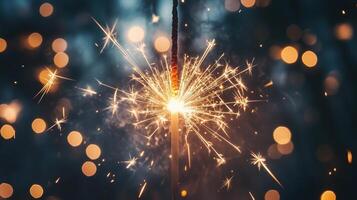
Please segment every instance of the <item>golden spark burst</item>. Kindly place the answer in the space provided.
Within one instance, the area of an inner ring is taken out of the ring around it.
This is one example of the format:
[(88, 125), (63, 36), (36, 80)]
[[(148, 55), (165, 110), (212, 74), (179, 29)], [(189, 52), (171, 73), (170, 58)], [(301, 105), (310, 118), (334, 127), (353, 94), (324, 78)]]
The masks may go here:
[(84, 97), (87, 96), (92, 96), (97, 94), (97, 92), (93, 90), (90, 86), (88, 86), (85, 88), (75, 87), (81, 91)]
[[(242, 69), (238, 67), (233, 67), (223, 60), (224, 53), (216, 59), (215, 62), (204, 65), (205, 60), (215, 45), (215, 40), (207, 41), (207, 47), (201, 56), (195, 57), (184, 56), (183, 63), (181, 67), (180, 82), (178, 90), (174, 91), (172, 87), (171, 68), (165, 55), (159, 65), (148, 61), (143, 44), (138, 49), (147, 65), (145, 69), (137, 64), (131, 53), (125, 49), (109, 31), (93, 19), (99, 27), (110, 40), (131, 66), (133, 71), (132, 78), (132, 89), (128, 91), (118, 89), (105, 84), (97, 80), (99, 84), (111, 88), (115, 91), (109, 107), (114, 116), (118, 107), (118, 102), (127, 102), (130, 106), (129, 111), (135, 119), (134, 126), (146, 131), (148, 141), (154, 136), (163, 132), (167, 133), (171, 114), (176, 112), (179, 117), (179, 121), (180, 137), (190, 138), (192, 134), (199, 139), (209, 152), (213, 152), (215, 158), (220, 165), (225, 163), (225, 157), (216, 147), (215, 143), (220, 142), (230, 146), (238, 152), (241, 152), (239, 146), (230, 141), (228, 131), (228, 120), (239, 117), (241, 111), (245, 111), (249, 103), (254, 101), (249, 99), (246, 95), (248, 89), (242, 79), (242, 75), (251, 73), (252, 69), (255, 65), (251, 62), (247, 62), (247, 67)], [(189, 161), (191, 156), (189, 140), (185, 140)]]
[(252, 156), (251, 163), (252, 165), (256, 165), (257, 166), (260, 171), (261, 167), (263, 167), (268, 174), (282, 187), (283, 187), (279, 180), (276, 177), (271, 171), (268, 167), (265, 162), (266, 162), (266, 160), (260, 153), (256, 154), (252, 152), (251, 155)]
[(139, 193), (138, 198), (142, 198), (141, 197), (146, 188), (147, 183), (144, 179), (144, 183), (141, 188)]
[(129, 160), (124, 161), (122, 162), (126, 164), (126, 168), (128, 169), (135, 166), (137, 162), (138, 158), (129, 156)]
[(45, 80), (46, 82), (39, 92), (33, 97), (35, 98), (39, 96), (40, 96), (40, 98), (38, 102), (39, 103), (41, 102), (44, 96), (49, 93), (54, 84), (56, 84), (56, 80), (59, 79), (70, 80), (74, 80), (72, 79), (58, 75), (57, 70), (52, 71), (48, 68), (46, 68), (48, 71), (49, 72), (48, 75)]
[(233, 177), (232, 175), (231, 177), (227, 178), (224, 180), (221, 188), (226, 188), (226, 190), (229, 190), (231, 188), (231, 184)]
[(67, 118), (66, 116), (65, 109), (66, 108), (62, 107), (62, 117), (61, 119), (57, 118), (55, 120), (54, 124), (49, 127), (46, 131), (48, 131), (52, 129), (57, 126), (58, 130), (61, 131), (62, 129), (62, 125), (60, 124), (63, 124), (67, 122)]
[(252, 193), (250, 191), (249, 194), (252, 200), (256, 200), (255, 199)]

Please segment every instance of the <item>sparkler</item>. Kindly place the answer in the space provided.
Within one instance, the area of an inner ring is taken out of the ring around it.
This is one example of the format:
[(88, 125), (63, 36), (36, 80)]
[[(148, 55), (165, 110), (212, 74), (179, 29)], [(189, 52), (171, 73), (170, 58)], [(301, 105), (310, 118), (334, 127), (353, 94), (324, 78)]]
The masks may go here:
[[(226, 163), (225, 155), (215, 146), (217, 142), (230, 146), (240, 154), (240, 147), (229, 140), (228, 125), (228, 120), (239, 117), (241, 111), (245, 111), (251, 102), (257, 102), (257, 100), (251, 100), (245, 95), (248, 89), (241, 77), (246, 74), (251, 74), (254, 67), (253, 61), (246, 61), (246, 68), (234, 67), (223, 61), (224, 53), (212, 63), (205, 66), (204, 62), (215, 45), (215, 40), (208, 41), (207, 46), (202, 55), (197, 57), (184, 56), (180, 73), (178, 69), (177, 54), (177, 29), (173, 26), (173, 49), (170, 65), (165, 55), (159, 65), (149, 62), (142, 44), (138, 49), (147, 64), (146, 69), (142, 69), (136, 62), (131, 53), (120, 44), (114, 36), (112, 28), (104, 28), (97, 20), (93, 19), (102, 31), (129, 63), (133, 71), (132, 77), (133, 83), (129, 91), (119, 89), (108, 85), (98, 80), (99, 84), (114, 90), (114, 95), (109, 107), (114, 115), (120, 102), (130, 105), (128, 109), (136, 121), (132, 124), (137, 128), (141, 128), (146, 131), (148, 141), (162, 132), (170, 131), (171, 149), (171, 183), (173, 194), (173, 199), (177, 198), (177, 188), (179, 173), (179, 157), (180, 138), (185, 138), (183, 145), (186, 149), (189, 166), (191, 166), (191, 153), (189, 139), (193, 135), (197, 137), (216, 160), (218, 166)], [(263, 166), (276, 182), (280, 183), (267, 167), (264, 158), (259, 155), (251, 154), (255, 158), (254, 165)], [(173, 22), (177, 24), (177, 18), (176, 1), (174, 1)]]

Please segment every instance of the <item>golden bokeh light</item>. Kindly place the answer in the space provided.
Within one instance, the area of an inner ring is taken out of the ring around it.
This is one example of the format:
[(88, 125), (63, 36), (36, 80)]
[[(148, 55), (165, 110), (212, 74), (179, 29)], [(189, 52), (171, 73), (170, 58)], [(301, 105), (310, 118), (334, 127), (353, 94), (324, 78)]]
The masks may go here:
[(276, 190), (269, 190), (265, 193), (264, 198), (264, 200), (280, 200), (280, 195), (278, 191)]
[(15, 100), (16, 101), (13, 101), (9, 104), (0, 104), (0, 118), (1, 118), (10, 123), (14, 123), (16, 121), (20, 111), (21, 111), (22, 107), (20, 103), (19, 102)]
[(267, 151), (268, 156), (273, 159), (277, 159), (281, 158), (282, 154), (278, 151), (277, 145), (275, 142), (274, 144), (270, 145)]
[(335, 34), (337, 38), (337, 39), (342, 40), (350, 40), (353, 36), (353, 30), (352, 26), (348, 23), (343, 23), (336, 25), (335, 30)]
[(170, 48), (171, 44), (169, 39), (167, 37), (163, 36), (160, 36), (155, 39), (154, 46), (157, 51), (161, 53), (167, 52)]
[(287, 155), (292, 153), (294, 149), (294, 145), (293, 142), (290, 141), (289, 143), (285, 144), (279, 144), (277, 145), (277, 149), (279, 152), (279, 153), (283, 155)]
[(84, 162), (81, 169), (82, 169), (82, 172), (85, 176), (90, 177), (95, 175), (97, 170), (97, 168), (95, 164), (91, 161), (88, 161)]
[(327, 190), (323, 192), (320, 198), (320, 200), (336, 200), (336, 196), (334, 192), (330, 190)]
[(53, 51), (57, 53), (66, 51), (67, 47), (67, 41), (64, 39), (62, 38), (58, 38), (53, 41), (51, 46)]
[(80, 132), (76, 131), (73, 131), (69, 133), (67, 137), (67, 140), (69, 144), (73, 147), (78, 147), (80, 144), (81, 146), (81, 144), (83, 140), (83, 138)]
[(48, 81), (50, 77), (50, 71), (47, 69), (45, 68), (41, 70), (38, 76), (38, 80), (39, 80), (41, 84), (45, 85)]
[(318, 62), (318, 58), (316, 54), (312, 51), (305, 51), (302, 56), (302, 61), (307, 67), (311, 68), (315, 66), (316, 66), (317, 62)]
[(67, 66), (68, 62), (69, 62), (69, 58), (67, 54), (63, 52), (58, 52), (60, 53), (56, 53), (56, 55), (55, 55), (53, 60), (55, 65), (60, 68), (62, 68), (66, 66)]
[(101, 150), (99, 146), (95, 144), (91, 144), (87, 146), (86, 150), (86, 154), (89, 159), (94, 160), (98, 159), (99, 158), (101, 154)]
[(272, 59), (277, 60), (281, 59), (281, 53), (282, 49), (278, 46), (274, 45), (270, 47), (269, 52), (270, 56)]
[(9, 198), (13, 195), (13, 191), (14, 191), (12, 186), (10, 184), (6, 183), (1, 183), (0, 186), (0, 199), (4, 198), (5, 199)]
[(143, 40), (145, 35), (145, 31), (141, 27), (137, 26), (134, 26), (130, 28), (127, 34), (128, 39), (132, 42), (136, 43), (141, 41)]
[(225, 0), (225, 9), (231, 12), (234, 12), (239, 10), (240, 6), (240, 2), (237, 0)]
[(328, 96), (329, 95), (333, 95), (337, 93), (340, 86), (340, 83), (336, 76), (332, 74), (331, 74), (329, 75), (325, 78), (324, 84), (325, 88), (325, 91)]
[(303, 40), (306, 44), (311, 46), (316, 44), (317, 42), (317, 36), (311, 33), (306, 33), (305, 35), (304, 33)]
[(47, 126), (46, 122), (41, 118), (38, 118), (34, 119), (31, 126), (33, 131), (37, 134), (43, 133), (46, 130)]
[(257, 0), (241, 0), (241, 3), (244, 7), (249, 8), (253, 7), (255, 5), (256, 1)]
[(283, 126), (279, 126), (274, 130), (273, 135), (273, 137), (276, 143), (281, 144), (281, 145), (288, 144), (290, 142), (291, 138), (291, 133), (289, 129), (287, 127)]
[(0, 132), (2, 137), (6, 140), (8, 140), (15, 137), (15, 129), (13, 128), (14, 127), (8, 124), (5, 124), (1, 127)]
[(298, 58), (298, 52), (295, 47), (290, 46), (288, 46), (284, 48), (281, 52), (281, 57), (284, 62), (288, 64), (292, 64), (296, 62)]
[(347, 152), (347, 162), (350, 164), (352, 164), (353, 158), (352, 152), (349, 150)]
[(40, 15), (43, 17), (48, 17), (52, 15), (54, 10), (53, 5), (47, 2), (45, 3), (44, 3), (40, 6), (39, 11)]
[(302, 32), (299, 26), (298, 26), (294, 24), (293, 24), (289, 26), (288, 27), (286, 33), (288, 38), (294, 41), (298, 41), (301, 37), (302, 36)]
[(188, 193), (187, 190), (183, 189), (183, 191), (182, 189), (180, 193), (181, 197), (185, 198), (186, 196), (187, 198)]
[(1, 53), (5, 51), (7, 47), (7, 43), (5, 39), (1, 38), (0, 39), (0, 53)]
[(42, 197), (44, 192), (43, 187), (41, 185), (37, 184), (33, 184), (30, 188), (29, 190), (30, 194), (33, 198), (38, 199)]
[(36, 48), (38, 47), (42, 44), (43, 40), (42, 35), (39, 33), (35, 32), (35, 33), (30, 34), (27, 39), (28, 44), (30, 48)]

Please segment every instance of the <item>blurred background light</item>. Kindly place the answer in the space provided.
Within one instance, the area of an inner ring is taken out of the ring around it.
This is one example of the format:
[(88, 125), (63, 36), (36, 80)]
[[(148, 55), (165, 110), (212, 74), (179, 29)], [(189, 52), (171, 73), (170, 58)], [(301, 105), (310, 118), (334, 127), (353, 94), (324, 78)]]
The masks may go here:
[(307, 67), (311, 68), (315, 66), (316, 66), (317, 62), (318, 62), (318, 58), (316, 54), (312, 51), (305, 51), (302, 56), (302, 61)]
[(1, 53), (5, 51), (7, 47), (7, 43), (5, 39), (1, 38), (0, 39), (0, 53)]
[(85, 176), (90, 177), (95, 175), (97, 170), (97, 168), (95, 164), (91, 161), (88, 161), (84, 162), (81, 169), (82, 169), (82, 172)]
[(15, 137), (15, 130), (12, 125), (8, 124), (4, 124), (0, 129), (1, 136), (6, 140), (8, 140)]
[(170, 48), (171, 44), (170, 39), (165, 36), (160, 36), (156, 38), (154, 42), (154, 46), (157, 51), (161, 53), (167, 52)]
[(73, 131), (69, 133), (67, 137), (67, 140), (69, 144), (73, 147), (78, 147), (80, 144), (81, 146), (81, 144), (83, 140), (82, 134), (80, 132), (76, 131)]
[(53, 6), (51, 6), (53, 5), (47, 2), (46, 2), (42, 4), (41, 5), (39, 9), (39, 12), (42, 17), (48, 17), (52, 15), (54, 10)]
[(42, 44), (43, 40), (42, 35), (39, 33), (35, 32), (33, 33), (32, 33), (28, 36), (27, 41), (30, 48), (36, 48), (40, 46)]
[(37, 134), (43, 133), (46, 129), (47, 125), (45, 121), (41, 118), (38, 118), (34, 119), (31, 125), (33, 131)]
[(42, 197), (44, 192), (43, 187), (41, 185), (37, 184), (33, 184), (30, 188), (29, 190), (30, 194), (32, 197), (33, 198), (38, 199)]
[(298, 52), (295, 47), (291, 46), (286, 46), (281, 52), (281, 57), (284, 62), (288, 64), (292, 64), (296, 62), (298, 58)]
[(128, 39), (132, 42), (136, 43), (140, 42), (144, 39), (145, 35), (145, 31), (139, 26), (134, 26), (130, 28), (129, 29), (127, 35)]
[(65, 39), (61, 38), (59, 38), (55, 39), (52, 43), (52, 50), (57, 53), (66, 51), (67, 47), (67, 43)]

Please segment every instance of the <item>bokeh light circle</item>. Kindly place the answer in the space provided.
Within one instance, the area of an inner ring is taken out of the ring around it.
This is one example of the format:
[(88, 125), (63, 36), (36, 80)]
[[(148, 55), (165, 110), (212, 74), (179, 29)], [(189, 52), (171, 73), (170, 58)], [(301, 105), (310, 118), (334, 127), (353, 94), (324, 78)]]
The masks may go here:
[(318, 58), (316, 54), (312, 51), (305, 51), (302, 56), (302, 61), (307, 67), (311, 68), (315, 66), (316, 66), (317, 62), (318, 62)]
[(284, 48), (281, 52), (281, 57), (284, 62), (288, 64), (291, 64), (296, 62), (298, 58), (298, 52), (295, 47), (290, 46), (288, 46)]
[(88, 161), (84, 162), (81, 169), (82, 169), (82, 172), (85, 176), (90, 177), (95, 175), (97, 170), (97, 168), (95, 164), (91, 161)]
[(48, 17), (52, 15), (54, 10), (53, 6), (51, 6), (53, 5), (47, 2), (46, 2), (42, 4), (39, 9), (39, 12), (42, 17)]
[(95, 144), (91, 144), (87, 146), (86, 150), (86, 154), (89, 159), (94, 160), (98, 159), (99, 158), (101, 154), (101, 150), (99, 146)]
[(5, 39), (1, 38), (0, 39), (0, 53), (1, 53), (5, 51), (7, 47), (7, 43)]
[(159, 36), (159, 37), (155, 39), (154, 46), (157, 51), (161, 53), (167, 52), (170, 48), (171, 44), (169, 39), (167, 37), (163, 36)]
[(321, 196), (320, 200), (336, 200), (336, 195), (333, 191), (329, 190), (327, 190), (323, 192)]
[(274, 130), (273, 135), (273, 137), (276, 143), (281, 144), (281, 145), (288, 144), (290, 142), (291, 138), (291, 133), (289, 129), (287, 127), (283, 126), (279, 126)]
[(0, 199), (3, 198), (5, 199), (9, 198), (13, 195), (13, 191), (14, 191), (12, 186), (10, 184), (6, 183), (1, 183), (0, 186)]
[(46, 129), (47, 125), (45, 121), (41, 118), (38, 118), (34, 119), (31, 125), (33, 131), (37, 134), (43, 133)]
[(83, 139), (83, 138), (80, 132), (76, 131), (73, 131), (69, 133), (67, 137), (67, 140), (69, 144), (73, 147), (77, 147), (82, 143)]
[(33, 184), (30, 188), (29, 190), (30, 194), (33, 198), (38, 199), (42, 197), (44, 192), (44, 191), (41, 185), (37, 184)]
[(127, 34), (128, 38), (130, 41), (135, 43), (139, 42), (143, 40), (145, 35), (145, 31), (141, 27), (137, 26), (134, 26), (130, 28)]
[(16, 132), (12, 125), (8, 124), (4, 124), (0, 129), (0, 133), (2, 137), (6, 140), (8, 140), (14, 137), (15, 137), (15, 132)]

